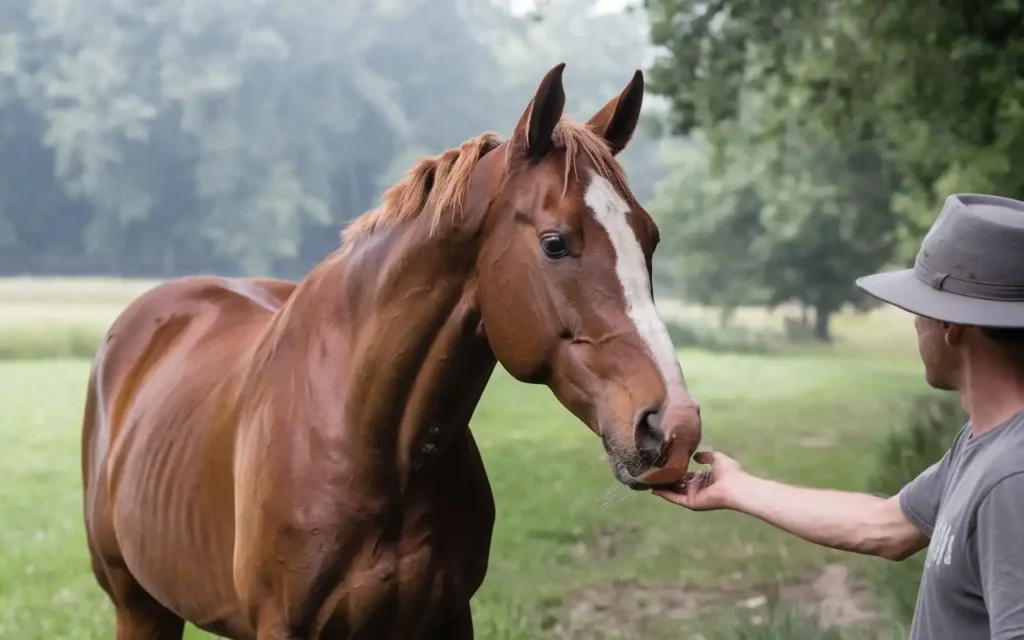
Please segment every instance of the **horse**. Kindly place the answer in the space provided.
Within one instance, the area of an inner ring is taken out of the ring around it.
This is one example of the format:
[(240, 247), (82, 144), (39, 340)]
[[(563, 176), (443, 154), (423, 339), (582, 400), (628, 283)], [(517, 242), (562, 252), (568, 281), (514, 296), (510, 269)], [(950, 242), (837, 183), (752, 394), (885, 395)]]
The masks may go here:
[(165, 280), (131, 301), (109, 327), (90, 368), (82, 431), (82, 467), (85, 530), (92, 572), (113, 605), (117, 639), (180, 639), (186, 623), (226, 638), (262, 640), (313, 638), (470, 639), (474, 634), (470, 603), (486, 574), (496, 509), (485, 468), (468, 424), (498, 362), (520, 383), (546, 385), (564, 408), (598, 435), (616, 481), (639, 491), (682, 481), (702, 435), (699, 408), (687, 389), (679, 359), (653, 300), (652, 263), (658, 227), (633, 196), (616, 156), (627, 146), (638, 123), (643, 93), (642, 72), (584, 124), (564, 117), (563, 62), (545, 74), (507, 141), (488, 131), (436, 156), (422, 158), (368, 210), (342, 229), (339, 246), (298, 281), (194, 275)]

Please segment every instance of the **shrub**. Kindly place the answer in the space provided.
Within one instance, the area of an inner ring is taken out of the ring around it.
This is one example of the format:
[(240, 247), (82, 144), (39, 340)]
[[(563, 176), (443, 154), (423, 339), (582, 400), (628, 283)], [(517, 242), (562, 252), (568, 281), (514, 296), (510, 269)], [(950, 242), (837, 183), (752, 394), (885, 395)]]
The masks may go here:
[(838, 629), (823, 627), (813, 615), (795, 606), (783, 606), (775, 604), (762, 616), (735, 615), (724, 621), (709, 632), (701, 634), (701, 637), (712, 640), (842, 640), (843, 636)]
[(94, 355), (97, 347), (105, 332), (105, 327), (84, 325), (75, 325), (41, 324), (33, 326), (16, 325), (0, 327), (0, 361), (60, 358), (80, 358), (91, 359)]
[(717, 327), (691, 320), (685, 321), (672, 319), (666, 322), (666, 326), (676, 348), (695, 348), (718, 352), (764, 353), (773, 349), (783, 338), (762, 330), (756, 330), (740, 325), (732, 325)]
[(783, 325), (786, 338), (791, 342), (798, 343), (810, 343), (819, 342), (819, 338), (815, 334), (814, 324), (805, 322), (801, 319), (788, 316), (783, 316)]
[[(886, 497), (896, 495), (904, 485), (942, 457), (950, 445), (954, 436), (967, 419), (956, 394), (929, 394), (912, 402), (903, 424), (891, 434), (881, 447), (876, 470), (866, 484), (869, 492)], [(894, 622), (908, 628), (913, 618), (925, 553), (920, 553), (902, 562), (882, 562), (877, 565), (877, 573), (872, 581), (877, 600), (885, 606)]]

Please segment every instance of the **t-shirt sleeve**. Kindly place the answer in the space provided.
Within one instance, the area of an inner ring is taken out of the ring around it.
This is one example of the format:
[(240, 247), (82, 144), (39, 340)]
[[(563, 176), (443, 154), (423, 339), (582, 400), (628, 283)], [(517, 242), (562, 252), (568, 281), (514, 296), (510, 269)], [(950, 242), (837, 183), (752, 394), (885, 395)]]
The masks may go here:
[(974, 540), (984, 601), (989, 614), (991, 640), (1010, 640), (1024, 637), (1024, 555), (1021, 551), (1021, 544), (1024, 540), (1024, 472), (1018, 472), (999, 481), (988, 493), (979, 506), (977, 513)]
[(904, 486), (899, 493), (899, 503), (904, 516), (924, 534), (931, 538), (934, 528), (940, 501), (949, 473), (949, 469), (956, 445), (956, 441), (939, 461), (933, 464)]

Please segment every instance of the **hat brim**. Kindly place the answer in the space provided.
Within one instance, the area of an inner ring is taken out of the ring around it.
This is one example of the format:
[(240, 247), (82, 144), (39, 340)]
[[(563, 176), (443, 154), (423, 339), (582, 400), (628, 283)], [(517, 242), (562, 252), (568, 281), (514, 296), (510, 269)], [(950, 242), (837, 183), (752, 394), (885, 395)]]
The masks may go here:
[(1024, 328), (1024, 302), (990, 300), (959, 295), (935, 289), (919, 280), (914, 274), (913, 269), (904, 269), (865, 276), (856, 280), (856, 285), (873, 297), (914, 314), (933, 319), (957, 324), (977, 326), (1009, 328)]

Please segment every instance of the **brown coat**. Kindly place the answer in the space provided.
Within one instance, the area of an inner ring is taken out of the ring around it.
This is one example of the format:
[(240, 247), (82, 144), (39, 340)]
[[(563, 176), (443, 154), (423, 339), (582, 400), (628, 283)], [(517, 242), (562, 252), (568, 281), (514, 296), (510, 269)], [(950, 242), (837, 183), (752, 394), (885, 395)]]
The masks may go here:
[[(615, 254), (625, 228), (649, 265), (658, 230), (632, 197), (613, 155), (626, 145), (639, 117), (640, 76), (584, 126), (562, 120), (561, 64), (546, 76), (508, 143), (486, 133), (434, 158), (423, 159), (387, 194), (381, 208), (366, 214), (345, 231), (344, 244), (297, 283), (269, 279), (181, 278), (159, 285), (130, 304), (113, 324), (91, 370), (83, 430), (83, 474), (86, 529), (94, 573), (115, 606), (118, 639), (180, 638), (185, 621), (230, 638), (472, 638), (469, 601), (485, 579), (495, 507), (484, 468), (468, 424), (497, 361), (521, 381), (547, 384), (570, 410), (600, 435), (617, 478), (635, 488), (679, 480), (700, 437), (699, 415), (682, 382), (652, 355), (650, 313), (641, 322)], [(583, 189), (587, 171), (615, 185), (617, 202), (629, 202), (629, 222), (617, 221), (618, 241), (590, 215)]]

